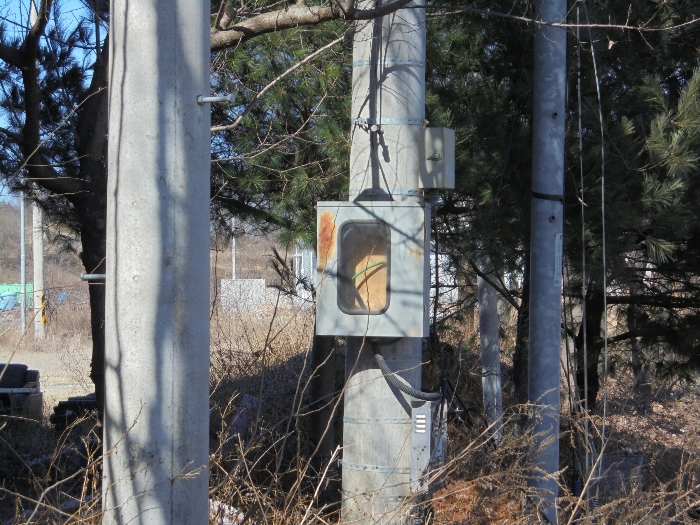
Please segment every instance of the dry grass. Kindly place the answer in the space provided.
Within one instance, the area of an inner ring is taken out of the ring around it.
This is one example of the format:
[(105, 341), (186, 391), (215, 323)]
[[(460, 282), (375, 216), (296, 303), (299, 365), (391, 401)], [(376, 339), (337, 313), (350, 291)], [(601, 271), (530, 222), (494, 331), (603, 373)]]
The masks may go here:
[[(308, 436), (310, 357), (313, 327), (313, 310), (278, 305), (232, 313), (222, 312), (212, 292), (211, 361), (210, 484), (213, 504), (222, 516), (267, 524), (336, 523), (339, 516), (339, 473), (334, 458), (317, 472), (311, 468), (313, 446)], [(608, 379), (607, 452), (631, 451), (644, 456), (643, 488), (594, 508), (593, 502), (574, 497), (569, 490), (574, 464), (581, 459), (581, 415), (562, 417), (560, 515), (561, 523), (637, 523), (642, 524), (695, 523), (700, 514), (700, 443), (697, 416), (700, 411), (700, 397), (695, 386), (655, 382), (651, 393), (631, 392), (631, 372), (620, 366), (616, 376)], [(477, 428), (467, 428), (452, 418), (449, 423), (448, 458), (431, 495), (409, 503), (426, 510), (435, 525), (539, 523), (527, 485), (527, 458), (533, 442), (519, 427), (521, 407), (512, 406), (508, 393), (513, 330), (504, 330), (504, 402), (506, 406), (506, 432), (500, 448), (491, 445), (483, 418), (476, 411)], [(96, 452), (99, 441), (90, 421), (81, 422), (60, 436), (44, 423), (19, 422), (0, 430), (0, 522), (15, 516), (26, 522), (33, 513), (40, 523), (98, 523), (100, 462)], [(41, 370), (48, 411), (58, 399), (92, 390), (88, 378), (90, 341), (86, 286), (75, 282), (72, 271), (56, 270), (53, 289), (68, 289), (75, 299), (65, 304), (53, 303), (48, 316), (48, 335), (45, 341), (35, 341), (30, 331), (23, 338), (16, 323), (5, 323), (7, 329), (0, 339), (0, 361), (13, 354), (13, 360)], [(452, 379), (465, 402), (473, 408), (481, 405), (480, 359), (474, 322), (466, 328), (446, 330), (442, 336)], [(247, 394), (259, 400), (246, 432), (234, 436), (225, 433)], [(225, 269), (231, 258), (225, 249), (212, 255), (213, 276), (228, 278)], [(602, 406), (590, 415), (593, 442), (601, 449), (596, 432), (602, 425)], [(425, 366), (424, 383), (429, 390), (439, 384), (439, 370)], [(342, 344), (336, 365), (337, 386), (342, 389), (344, 363)], [(336, 437), (341, 435), (342, 402), (336, 415)], [(247, 257), (258, 260), (271, 250), (262, 247)], [(31, 463), (44, 455), (45, 462)]]

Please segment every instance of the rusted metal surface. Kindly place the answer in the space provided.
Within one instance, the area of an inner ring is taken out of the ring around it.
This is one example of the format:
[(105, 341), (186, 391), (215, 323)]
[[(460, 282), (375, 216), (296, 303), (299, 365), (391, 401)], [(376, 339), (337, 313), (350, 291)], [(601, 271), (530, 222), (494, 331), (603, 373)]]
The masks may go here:
[(323, 272), (329, 259), (333, 259), (336, 245), (336, 228), (335, 217), (329, 210), (321, 214), (319, 218), (318, 241), (318, 270)]

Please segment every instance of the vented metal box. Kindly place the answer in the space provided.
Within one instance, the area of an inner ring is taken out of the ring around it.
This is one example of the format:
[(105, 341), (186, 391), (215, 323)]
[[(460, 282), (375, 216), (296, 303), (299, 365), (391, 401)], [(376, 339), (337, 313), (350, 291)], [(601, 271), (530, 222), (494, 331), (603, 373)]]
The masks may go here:
[(319, 202), (317, 220), (318, 243), (316, 331), (318, 335), (389, 337), (427, 337), (429, 324), (427, 302), (430, 280), (429, 257), (430, 235), (430, 207), (415, 203), (386, 201), (356, 201), (352, 202)]

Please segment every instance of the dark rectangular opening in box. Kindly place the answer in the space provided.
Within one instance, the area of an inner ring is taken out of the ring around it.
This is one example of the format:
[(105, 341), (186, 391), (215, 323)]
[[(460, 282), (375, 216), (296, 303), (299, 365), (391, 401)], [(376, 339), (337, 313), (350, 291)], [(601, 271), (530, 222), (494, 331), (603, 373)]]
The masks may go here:
[(378, 315), (386, 311), (389, 305), (390, 295), (389, 281), (391, 241), (389, 225), (379, 220), (361, 220), (359, 221), (347, 221), (341, 226), (339, 234), (339, 264), (338, 307), (344, 312), (350, 314)]

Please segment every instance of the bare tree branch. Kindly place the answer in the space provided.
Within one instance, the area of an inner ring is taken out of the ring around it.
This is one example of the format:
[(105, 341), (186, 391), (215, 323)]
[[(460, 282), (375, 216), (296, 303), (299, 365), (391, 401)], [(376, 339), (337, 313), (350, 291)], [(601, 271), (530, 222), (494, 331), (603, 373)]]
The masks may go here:
[(287, 221), (281, 219), (268, 212), (263, 209), (254, 207), (235, 198), (223, 197), (219, 197), (218, 200), (226, 205), (231, 210), (241, 213), (247, 214), (257, 219), (265, 221), (280, 227), (289, 227)]
[(510, 303), (516, 310), (520, 310), (520, 306), (513, 296), (503, 287), (498, 283), (493, 280), (490, 276), (481, 271), (475, 261), (469, 259), (469, 263), (472, 268), (477, 274), (480, 277), (490, 285)]
[(46, 163), (38, 165), (27, 165), (30, 175), (27, 179), (35, 182), (47, 190), (59, 196), (80, 196), (87, 191), (88, 183), (83, 180), (69, 177), (58, 176), (57, 172), (50, 165), (48, 159), (43, 159)]
[(307, 25), (315, 25), (336, 19), (355, 20), (368, 20), (389, 14), (401, 8), (424, 9), (441, 9), (451, 12), (464, 12), (512, 20), (540, 26), (549, 26), (568, 29), (579, 27), (609, 29), (643, 32), (656, 32), (671, 31), (687, 27), (700, 22), (700, 17), (668, 27), (652, 27), (647, 24), (638, 25), (620, 24), (585, 24), (553, 23), (537, 20), (532, 18), (465, 6), (437, 5), (408, 6), (409, 0), (396, 0), (380, 7), (366, 10), (355, 10), (351, 1), (344, 4), (336, 3), (324, 6), (307, 6), (300, 2), (281, 10), (260, 14), (236, 23), (230, 27), (226, 27), (234, 15), (235, 10), (228, 0), (225, 0), (219, 13), (211, 33), (211, 50), (216, 51), (235, 46), (254, 37), (275, 31)]
[(41, 0), (37, 17), (22, 45), (21, 49), (22, 59), (26, 67), (31, 59), (36, 60), (39, 48), (39, 43), (40, 39), (43, 35), (49, 20), (49, 13), (54, 0)]
[(396, 0), (381, 7), (367, 10), (356, 10), (352, 8), (352, 4), (341, 5), (337, 3), (329, 6), (309, 6), (296, 4), (281, 10), (261, 14), (239, 22), (229, 28), (220, 30), (213, 28), (211, 35), (211, 50), (216, 51), (235, 46), (254, 37), (271, 32), (303, 26), (316, 25), (328, 21), (341, 19), (350, 20), (366, 20), (389, 14), (406, 6), (411, 0)]
[(623, 304), (665, 308), (669, 309), (680, 308), (700, 308), (700, 299), (692, 297), (680, 297), (668, 295), (646, 296), (648, 295), (632, 295), (620, 296), (608, 295), (607, 300), (608, 305)]
[(566, 29), (583, 28), (595, 28), (642, 32), (659, 32), (670, 31), (683, 28), (694, 24), (700, 22), (700, 18), (694, 18), (688, 21), (668, 27), (651, 27), (646, 24), (637, 26), (626, 24), (571, 24), (562, 22), (558, 23), (547, 22), (526, 17), (493, 11), (489, 9), (482, 9), (466, 6), (438, 5), (430, 5), (410, 6), (407, 8), (418, 9), (441, 9), (451, 12), (467, 12), (491, 17), (507, 19), (532, 24), (539, 26), (547, 26)]

